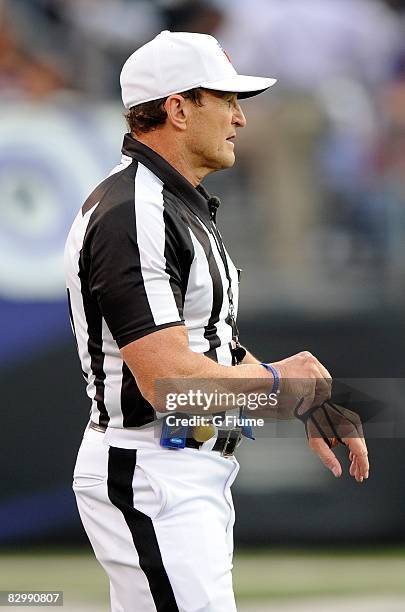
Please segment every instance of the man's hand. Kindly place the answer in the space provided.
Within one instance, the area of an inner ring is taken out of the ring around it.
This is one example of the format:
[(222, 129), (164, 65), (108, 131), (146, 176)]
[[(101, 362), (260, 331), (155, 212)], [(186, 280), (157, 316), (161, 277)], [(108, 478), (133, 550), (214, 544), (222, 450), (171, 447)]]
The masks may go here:
[(342, 473), (342, 467), (332, 450), (339, 443), (346, 445), (349, 450), (349, 458), (351, 463), (349, 473), (360, 483), (369, 476), (369, 467), (367, 447), (364, 439), (361, 421), (358, 414), (326, 400), (322, 405), (313, 407), (309, 410), (301, 412), (302, 402), (297, 405), (295, 413), (297, 417), (304, 422), (310, 448), (317, 454), (323, 463), (336, 477), (340, 477)]
[(316, 357), (306, 350), (297, 354), (272, 364), (278, 372), (280, 377), (280, 399), (295, 400), (293, 410), (298, 400), (303, 399), (303, 403), (304, 409), (308, 409), (314, 404), (319, 405), (330, 398), (331, 393), (332, 377), (328, 371)]
[(293, 356), (272, 364), (277, 370), (280, 376), (279, 415), (283, 418), (291, 412), (291, 402), (295, 402), (294, 414), (304, 422), (310, 447), (319, 457), (323, 463), (337, 477), (341, 476), (342, 468), (337, 458), (331, 449), (339, 443), (346, 445), (349, 450), (349, 458), (351, 463), (349, 472), (359, 483), (368, 478), (369, 472), (368, 454), (360, 418), (356, 413), (329, 402), (331, 394), (332, 378), (327, 369), (309, 351), (304, 351)]

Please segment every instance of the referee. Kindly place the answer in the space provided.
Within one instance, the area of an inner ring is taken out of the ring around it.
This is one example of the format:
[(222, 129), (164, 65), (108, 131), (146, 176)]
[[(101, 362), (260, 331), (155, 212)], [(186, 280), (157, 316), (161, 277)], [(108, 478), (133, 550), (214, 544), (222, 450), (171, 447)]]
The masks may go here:
[[(75, 466), (74, 485), (80, 516), (95, 553), (109, 577), (112, 612), (232, 612), (236, 610), (231, 577), (234, 512), (230, 489), (239, 468), (234, 452), (242, 437), (251, 433), (242, 423), (227, 429), (216, 428), (206, 419), (199, 427), (171, 426), (156, 393), (156, 381), (168, 379), (220, 381), (224, 385), (240, 378), (246, 392), (257, 390), (258, 381), (269, 391), (293, 390), (303, 399), (299, 418), (303, 419), (330, 396), (330, 373), (307, 351), (273, 364), (261, 363), (239, 344), (236, 320), (238, 305), (238, 272), (228, 254), (215, 221), (219, 200), (208, 194), (200, 183), (209, 173), (233, 166), (236, 133), (247, 124), (239, 100), (262, 93), (275, 83), (274, 79), (239, 75), (215, 38), (207, 35), (164, 31), (129, 57), (121, 73), (122, 95), (130, 131), (124, 138), (121, 162), (87, 199), (73, 223), (65, 248), (65, 269), (71, 321), (92, 410)], [(342, 440), (351, 448), (351, 473), (360, 482), (369, 475), (364, 439), (350, 436)], [(332, 434), (310, 438), (310, 446), (337, 477), (342, 468), (330, 448)], [(181, 413), (213, 415), (218, 406), (205, 410), (188, 404)]]

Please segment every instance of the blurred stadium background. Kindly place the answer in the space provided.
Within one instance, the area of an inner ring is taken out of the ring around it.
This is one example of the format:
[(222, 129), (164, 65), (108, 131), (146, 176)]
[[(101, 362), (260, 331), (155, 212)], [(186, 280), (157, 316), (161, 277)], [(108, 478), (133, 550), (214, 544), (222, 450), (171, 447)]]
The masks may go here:
[[(0, 589), (64, 589), (66, 611), (106, 611), (107, 585), (83, 535), (70, 486), (74, 459), (89, 412), (68, 322), (62, 264), (64, 238), (86, 194), (116, 164), (125, 127), (117, 77), (122, 63), (131, 52), (163, 29), (198, 31), (216, 35), (240, 72), (276, 76), (280, 82), (270, 93), (244, 103), (249, 126), (237, 139), (237, 164), (232, 170), (207, 178), (206, 186), (223, 200), (218, 220), (235, 262), (243, 269), (240, 304), (241, 339), (260, 357), (275, 360), (306, 348), (316, 354), (337, 377), (381, 382), (389, 406), (401, 409), (404, 395), (405, 301), (405, 0), (0, 0), (0, 385), (2, 396), (2, 485), (0, 493)], [(241, 471), (233, 491), (237, 508), (235, 582), (241, 612), (288, 611), (394, 611), (405, 610), (405, 569), (404, 418), (396, 412), (366, 423), (372, 468), (370, 480), (359, 487), (346, 476), (335, 482), (310, 454), (301, 435), (279, 430), (239, 449)]]

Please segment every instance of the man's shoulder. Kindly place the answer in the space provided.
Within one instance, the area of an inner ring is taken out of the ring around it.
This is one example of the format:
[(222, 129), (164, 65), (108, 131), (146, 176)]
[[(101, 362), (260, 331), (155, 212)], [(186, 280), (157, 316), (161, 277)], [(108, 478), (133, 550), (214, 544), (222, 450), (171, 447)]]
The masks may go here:
[(178, 240), (185, 241), (187, 232), (188, 223), (185, 206), (175, 193), (149, 167), (136, 160), (123, 158), (122, 162), (93, 190), (82, 207), (82, 218), (87, 217), (87, 221), (83, 219), (86, 226), (86, 242), (93, 237), (95, 232), (106, 232), (110, 237), (113, 230), (121, 233), (124, 229), (134, 231), (137, 226), (149, 227), (149, 231), (159, 231), (159, 227), (164, 228), (166, 232), (172, 232), (178, 236)]
[(114, 168), (112, 172), (95, 187), (86, 199), (81, 209), (83, 217), (96, 207), (99, 208), (101, 204), (108, 200), (110, 205), (117, 205), (128, 200), (131, 191), (130, 186), (136, 171), (136, 165), (129, 163), (124, 164), (122, 163)]

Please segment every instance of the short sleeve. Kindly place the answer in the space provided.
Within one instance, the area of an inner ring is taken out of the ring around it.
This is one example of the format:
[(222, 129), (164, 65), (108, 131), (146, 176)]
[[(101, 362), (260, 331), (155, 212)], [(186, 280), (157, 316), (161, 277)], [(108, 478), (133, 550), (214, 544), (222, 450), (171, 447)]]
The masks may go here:
[(84, 266), (88, 272), (88, 285), (90, 294), (97, 302), (104, 318), (119, 348), (143, 336), (166, 327), (184, 324), (183, 311), (181, 262), (178, 255), (182, 250), (166, 212), (163, 201), (143, 201), (136, 207), (133, 200), (125, 202), (103, 211), (102, 204), (94, 212), (87, 231), (84, 248)]

